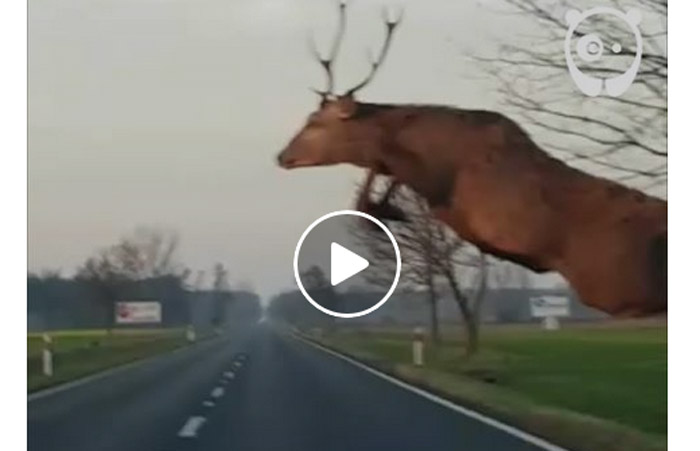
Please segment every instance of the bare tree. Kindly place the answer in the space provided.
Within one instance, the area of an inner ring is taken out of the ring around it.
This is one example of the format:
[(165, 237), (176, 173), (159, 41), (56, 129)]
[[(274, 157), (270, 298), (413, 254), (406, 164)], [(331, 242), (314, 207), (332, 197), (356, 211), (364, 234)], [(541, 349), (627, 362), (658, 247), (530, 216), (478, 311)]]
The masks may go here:
[[(642, 17), (640, 28), (644, 45), (641, 65), (631, 88), (620, 97), (587, 97), (577, 90), (570, 77), (563, 49), (568, 26), (565, 17), (567, 10), (598, 6), (600, 2), (553, 2), (549, 0), (505, 0), (497, 12), (502, 20), (512, 20), (515, 15), (520, 25), (527, 24), (528, 35), (509, 32), (510, 40), (503, 40), (494, 54), (480, 54), (474, 49), (467, 49), (468, 57), (477, 63), (469, 66), (495, 80), (502, 106), (531, 129), (544, 147), (581, 169), (599, 173), (638, 188), (665, 196), (667, 176), (667, 58), (666, 52), (667, 24), (667, 0), (640, 0), (631, 5), (619, 0), (613, 0), (611, 6), (625, 12), (631, 7), (638, 9)], [(595, 20), (574, 31), (572, 42), (589, 33), (595, 33), (604, 44), (621, 43), (626, 44), (617, 54), (606, 49), (604, 63), (586, 64), (585, 70), (591, 75), (605, 79), (623, 72), (635, 56), (634, 39), (630, 44), (631, 31), (619, 20), (596, 16)], [(496, 8), (491, 4), (483, 8)]]
[[(387, 223), (400, 246), (402, 257), (402, 283), (409, 289), (425, 289), (430, 310), (430, 320), (431, 338), (435, 343), (440, 343), (440, 332), (438, 315), (438, 303), (440, 296), (440, 283), (445, 282), (458, 306), (464, 324), (467, 356), (471, 356), (476, 351), (478, 343), (478, 316), (486, 285), (486, 265), (485, 258), (478, 250), (461, 239), (447, 227), (431, 215), (430, 208), (425, 199), (405, 186), (396, 187), (392, 199), (392, 204), (402, 212), (403, 221)], [(380, 263), (372, 266), (366, 272), (366, 280), (371, 283), (385, 286), (393, 277), (394, 250), (388, 241), (380, 237), (375, 228), (359, 227), (353, 230), (353, 234), (368, 250), (373, 260)], [(471, 284), (475, 289), (471, 291), (465, 288), (470, 285), (459, 282), (471, 273), (476, 272), (476, 284)], [(385, 188), (378, 188), (376, 193), (385, 193)]]
[[(479, 329), (481, 308), (488, 286), (488, 265), (486, 255), (474, 248), (461, 252), (461, 257), (450, 260), (443, 260), (439, 267), (439, 274), (446, 279), (451, 292), (460, 312), (465, 330), (465, 350), (467, 359), (471, 358), (478, 350), (479, 342)], [(468, 280), (471, 275), (471, 279), (469, 284), (460, 283), (461, 280)]]
[[(438, 315), (439, 294), (435, 283), (438, 272), (434, 261), (440, 254), (447, 253), (447, 248), (458, 248), (462, 243), (439, 243), (443, 226), (431, 218), (429, 208), (424, 199), (408, 188), (402, 187), (395, 194), (393, 201), (402, 211), (406, 221), (398, 224), (389, 224), (402, 252), (402, 275), (401, 282), (405, 288), (411, 289), (426, 290), (430, 314), (430, 332), (432, 341), (438, 344), (441, 340)], [(393, 246), (373, 229), (361, 226), (352, 231), (356, 238), (367, 247), (373, 260), (381, 263), (370, 267), (365, 273), (365, 278), (369, 283), (380, 286), (385, 286), (393, 280), (394, 274), (393, 262), (395, 258)], [(387, 262), (386, 266), (380, 262)]]
[(129, 235), (123, 238), (114, 246), (110, 250), (111, 257), (115, 264), (126, 277), (136, 280), (172, 275), (182, 270), (174, 260), (174, 255), (179, 243), (179, 238), (174, 232), (148, 227), (139, 227)]
[(86, 260), (84, 264), (78, 269), (76, 277), (93, 288), (102, 307), (107, 328), (111, 330), (114, 320), (114, 309), (124, 285), (131, 282), (161, 277), (174, 277), (179, 280), (188, 274), (175, 261), (174, 257), (178, 242), (177, 236), (171, 232), (153, 228), (137, 228), (133, 233), (121, 239), (118, 243), (100, 250)]
[(226, 312), (226, 302), (231, 300), (232, 296), (228, 279), (228, 272), (222, 263), (217, 263), (214, 268), (213, 273), (213, 290), (214, 302), (211, 321), (212, 326), (217, 327), (217, 328), (222, 326), (225, 320)]
[(94, 256), (89, 257), (83, 265), (78, 270), (76, 278), (87, 284), (94, 292), (99, 303), (100, 308), (105, 326), (110, 331), (114, 324), (114, 311), (117, 300), (118, 302), (120, 288), (125, 281), (128, 280), (117, 264), (112, 253), (113, 248), (99, 250)]

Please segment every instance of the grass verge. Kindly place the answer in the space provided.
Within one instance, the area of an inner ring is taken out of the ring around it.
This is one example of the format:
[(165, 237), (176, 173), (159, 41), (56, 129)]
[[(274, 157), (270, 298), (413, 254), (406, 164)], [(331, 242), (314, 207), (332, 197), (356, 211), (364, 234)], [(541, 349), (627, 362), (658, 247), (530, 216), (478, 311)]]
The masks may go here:
[(406, 331), (343, 330), (330, 334), (305, 336), (333, 349), (362, 361), (406, 381), (575, 451), (654, 451), (666, 449), (666, 328), (657, 326), (641, 328), (579, 328), (552, 333), (530, 328), (500, 328), (483, 330), (481, 352), (468, 363), (464, 361), (460, 342), (454, 337), (448, 338), (441, 347), (429, 346), (426, 352), (426, 367), (418, 368), (411, 365), (410, 336)]
[(104, 330), (78, 331), (62, 331), (51, 333), (54, 356), (54, 374), (51, 378), (43, 375), (41, 354), (44, 346), (41, 334), (30, 334), (27, 338), (27, 385), (29, 393), (70, 381), (117, 366), (176, 349), (187, 344), (184, 332), (179, 329), (163, 329), (161, 330), (145, 330), (115, 331), (108, 333)]

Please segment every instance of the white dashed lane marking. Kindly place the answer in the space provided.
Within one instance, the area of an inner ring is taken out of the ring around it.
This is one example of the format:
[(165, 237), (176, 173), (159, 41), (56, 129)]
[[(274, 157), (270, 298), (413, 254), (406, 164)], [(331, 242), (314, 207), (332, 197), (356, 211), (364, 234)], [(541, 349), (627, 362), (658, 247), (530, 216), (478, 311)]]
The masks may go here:
[[(193, 416), (188, 419), (178, 433), (178, 437), (185, 438), (193, 438), (197, 437), (198, 431), (207, 420), (202, 416)], [(232, 362), (233, 367), (231, 371), (225, 371), (219, 382), (220, 385), (226, 385), (235, 378), (235, 368), (240, 368), (242, 364), (241, 360), (245, 360), (245, 356), (240, 356)], [(225, 395), (225, 390), (223, 386), (217, 386), (212, 391), (210, 395), (212, 399), (205, 400), (201, 403), (205, 407), (212, 408), (216, 406), (214, 399), (220, 398)]]
[(206, 418), (199, 416), (190, 417), (185, 424), (181, 429), (178, 434), (179, 437), (186, 438), (193, 438), (197, 436), (197, 433), (200, 427), (206, 422)]

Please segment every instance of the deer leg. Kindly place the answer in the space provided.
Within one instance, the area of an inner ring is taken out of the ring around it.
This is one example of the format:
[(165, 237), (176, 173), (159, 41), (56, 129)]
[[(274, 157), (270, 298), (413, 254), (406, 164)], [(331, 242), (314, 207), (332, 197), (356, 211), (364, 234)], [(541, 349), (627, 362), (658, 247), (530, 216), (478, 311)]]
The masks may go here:
[(379, 202), (378, 204), (381, 205), (388, 205), (391, 196), (395, 191), (399, 184), (397, 181), (393, 180), (382, 198)]
[(374, 168), (370, 168), (367, 173), (365, 180), (356, 200), (356, 210), (363, 212), (369, 213), (372, 208), (372, 202), (371, 197), (372, 185), (375, 179), (378, 171)]
[(376, 205), (375, 209), (378, 213), (378, 218), (396, 221), (406, 221), (407, 219), (403, 211), (390, 203), (391, 197), (400, 185), (401, 184), (393, 179), (380, 201)]
[(359, 193), (356, 202), (356, 209), (371, 215), (379, 219), (399, 221), (406, 221), (406, 216), (402, 211), (390, 203), (390, 199), (396, 189), (401, 184), (394, 180), (390, 185), (378, 203), (371, 200), (372, 190), (372, 186), (376, 177), (380, 172), (375, 168), (370, 168), (368, 172), (367, 176)]

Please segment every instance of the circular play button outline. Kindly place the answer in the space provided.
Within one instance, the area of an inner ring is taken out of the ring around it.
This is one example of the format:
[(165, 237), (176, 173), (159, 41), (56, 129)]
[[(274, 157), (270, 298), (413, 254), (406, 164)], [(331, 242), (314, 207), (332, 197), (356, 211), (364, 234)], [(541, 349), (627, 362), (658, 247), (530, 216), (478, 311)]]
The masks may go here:
[[(296, 246), (294, 254), (293, 263), (294, 275), (297, 285), (304, 296), (312, 305), (320, 311), (334, 317), (343, 318), (354, 318), (366, 315), (374, 311), (383, 305), (394, 292), (399, 282), (401, 270), (401, 257), (399, 247), (395, 238), (389, 229), (380, 221), (374, 217), (366, 213), (354, 210), (338, 210), (324, 215), (317, 219), (308, 226), (301, 236)], [(396, 261), (396, 268), (394, 278), (391, 286), (383, 298), (372, 306), (362, 311), (346, 313), (333, 311), (324, 307), (319, 304), (309, 295), (304, 286), (299, 275), (298, 260), (301, 247), (309, 233), (319, 224), (324, 221), (331, 218), (345, 215), (349, 215), (363, 218), (372, 222), (381, 228), (381, 229), (389, 238), (392, 244), (394, 250)]]

